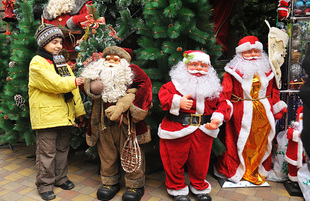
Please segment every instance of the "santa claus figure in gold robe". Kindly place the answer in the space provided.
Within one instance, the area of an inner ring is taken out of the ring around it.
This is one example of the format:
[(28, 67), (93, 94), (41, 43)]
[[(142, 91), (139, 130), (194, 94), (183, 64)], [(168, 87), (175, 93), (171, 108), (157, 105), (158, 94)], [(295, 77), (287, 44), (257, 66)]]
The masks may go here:
[(286, 110), (287, 106), (285, 102), (281, 101), (279, 95), (279, 89), (267, 55), (263, 50), (263, 46), (256, 36), (246, 36), (240, 40), (236, 50), (236, 56), (225, 66), (225, 73), (222, 84), (225, 97), (232, 102), (234, 109), (232, 118), (226, 124), (225, 135), (223, 141), (226, 147), (226, 152), (220, 156), (215, 169), (215, 174), (218, 176), (236, 183), (243, 179), (257, 185), (261, 185), (265, 182), (265, 178), (271, 169), (271, 159), (272, 141), (275, 136), (276, 119), (281, 119)]

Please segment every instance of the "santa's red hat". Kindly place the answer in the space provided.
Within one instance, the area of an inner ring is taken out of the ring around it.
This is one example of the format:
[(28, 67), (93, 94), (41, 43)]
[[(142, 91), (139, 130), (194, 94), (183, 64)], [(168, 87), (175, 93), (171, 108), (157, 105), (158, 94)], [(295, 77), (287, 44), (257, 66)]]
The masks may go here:
[(236, 49), (236, 53), (241, 53), (245, 51), (253, 49), (257, 49), (262, 51), (263, 50), (263, 46), (261, 42), (259, 42), (258, 38), (254, 36), (247, 36), (243, 38), (239, 41), (238, 47), (237, 45)]
[(187, 64), (189, 62), (195, 62), (202, 61), (204, 63), (208, 64), (212, 63), (210, 61), (210, 56), (204, 52), (199, 50), (188, 50), (183, 53), (183, 58), (184, 56), (183, 61)]

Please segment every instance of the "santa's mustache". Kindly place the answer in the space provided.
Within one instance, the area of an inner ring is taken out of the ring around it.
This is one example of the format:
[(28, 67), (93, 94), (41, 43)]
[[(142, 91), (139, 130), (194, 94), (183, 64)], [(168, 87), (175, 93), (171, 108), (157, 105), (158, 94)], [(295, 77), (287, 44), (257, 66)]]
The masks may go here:
[(252, 57), (242, 57), (246, 60), (254, 60), (252, 59), (256, 60), (262, 58), (258, 56), (254, 56)]
[(121, 65), (119, 64), (111, 63), (107, 61), (106, 61), (102, 64), (106, 67), (117, 67)]
[(194, 74), (199, 73), (205, 75), (208, 73), (204, 71), (192, 70), (188, 70), (189, 73)]

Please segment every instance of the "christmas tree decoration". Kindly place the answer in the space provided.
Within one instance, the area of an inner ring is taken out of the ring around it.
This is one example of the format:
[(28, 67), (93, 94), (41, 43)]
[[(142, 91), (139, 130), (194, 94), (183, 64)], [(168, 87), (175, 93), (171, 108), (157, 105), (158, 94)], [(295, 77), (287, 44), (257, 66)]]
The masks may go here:
[(145, 67), (144, 70), (151, 78), (153, 86), (153, 102), (154, 106), (150, 118), (147, 119), (151, 127), (155, 146), (158, 140), (157, 133), (158, 124), (165, 114), (162, 112), (158, 98), (158, 93), (161, 86), (170, 79), (168, 73), (173, 65), (183, 59), (183, 51), (187, 49), (197, 50), (201, 50), (209, 54), (214, 66), (216, 66), (216, 61), (222, 53), (222, 47), (216, 43), (214, 28), (212, 21), (212, 8), (208, 1), (187, 0), (183, 1), (178, 0), (174, 1), (159, 0), (157, 1), (146, 1), (142, 10), (143, 20), (138, 21), (137, 25), (138, 43), (139, 47), (135, 52), (138, 61)]
[(14, 61), (10, 61), (9, 64), (10, 69), (11, 68), (15, 66), (16, 64), (16, 62)]
[[(0, 143), (8, 143), (13, 145), (22, 138), (28, 146), (35, 143), (35, 136), (33, 131), (30, 126), (28, 99), (28, 70), (30, 61), (35, 54), (34, 50), (37, 45), (34, 37), (34, 33), (39, 23), (34, 20), (32, 11), (33, 5), (33, 1), (16, 0), (16, 17), (18, 20), (16, 25), (12, 30), (11, 40), (9, 47), (5, 46), (9, 52), (7, 63), (5, 64), (7, 72), (6, 76), (9, 81), (3, 87), (2, 101), (0, 103), (0, 109), (3, 113), (0, 113)], [(16, 100), (13, 98), (16, 97)]]
[(80, 51), (81, 53), (81, 47), (80, 46), (76, 46), (75, 49), (75, 51), (79, 53)]
[(14, 8), (15, 0), (4, 0), (3, 2), (2, 0), (3, 7), (5, 10), (5, 15), (3, 19), (2, 20), (6, 22), (13, 22), (17, 21), (14, 11), (13, 12)]
[(16, 94), (14, 97), (15, 102), (16, 100), (16, 105), (21, 108), (21, 107), (25, 106), (25, 99), (23, 99), (23, 98), (20, 94)]
[(277, 8), (278, 12), (278, 16), (279, 20), (282, 20), (287, 19), (288, 15), (289, 17), (289, 4), (290, 0), (281, 0), (280, 2), (279, 0), (278, 10)]

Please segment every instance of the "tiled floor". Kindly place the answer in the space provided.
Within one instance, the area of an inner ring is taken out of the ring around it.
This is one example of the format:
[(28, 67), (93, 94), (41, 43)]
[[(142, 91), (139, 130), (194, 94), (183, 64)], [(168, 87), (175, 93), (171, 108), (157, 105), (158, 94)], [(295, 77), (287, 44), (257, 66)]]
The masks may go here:
[[(35, 153), (35, 146), (28, 147), (21, 143), (14, 146), (12, 151), (8, 146), (0, 146), (0, 201), (25, 201), (42, 200), (36, 191), (35, 182), (35, 159), (29, 157)], [(76, 187), (72, 190), (66, 191), (58, 188), (53, 189), (57, 197), (54, 201), (66, 201), (70, 200), (75, 201), (91, 201), (96, 200), (96, 191), (101, 185), (100, 177), (98, 174), (98, 165), (95, 160), (91, 160), (82, 152), (70, 153), (69, 160), (69, 178), (75, 183)], [(231, 200), (250, 201), (261, 201), (265, 200), (278, 201), (290, 201), (305, 200), (301, 197), (291, 197), (281, 183), (268, 182), (271, 187), (245, 188), (241, 188), (223, 189), (215, 178), (210, 175), (206, 178), (212, 185), (211, 197), (213, 201), (227, 201)], [(157, 201), (172, 200), (167, 193), (165, 188), (164, 181), (165, 176), (163, 170), (161, 169), (155, 173), (147, 174), (146, 179), (145, 194), (141, 200)], [(113, 200), (120, 201), (125, 188), (123, 187)], [(191, 194), (191, 199), (194, 199)]]

